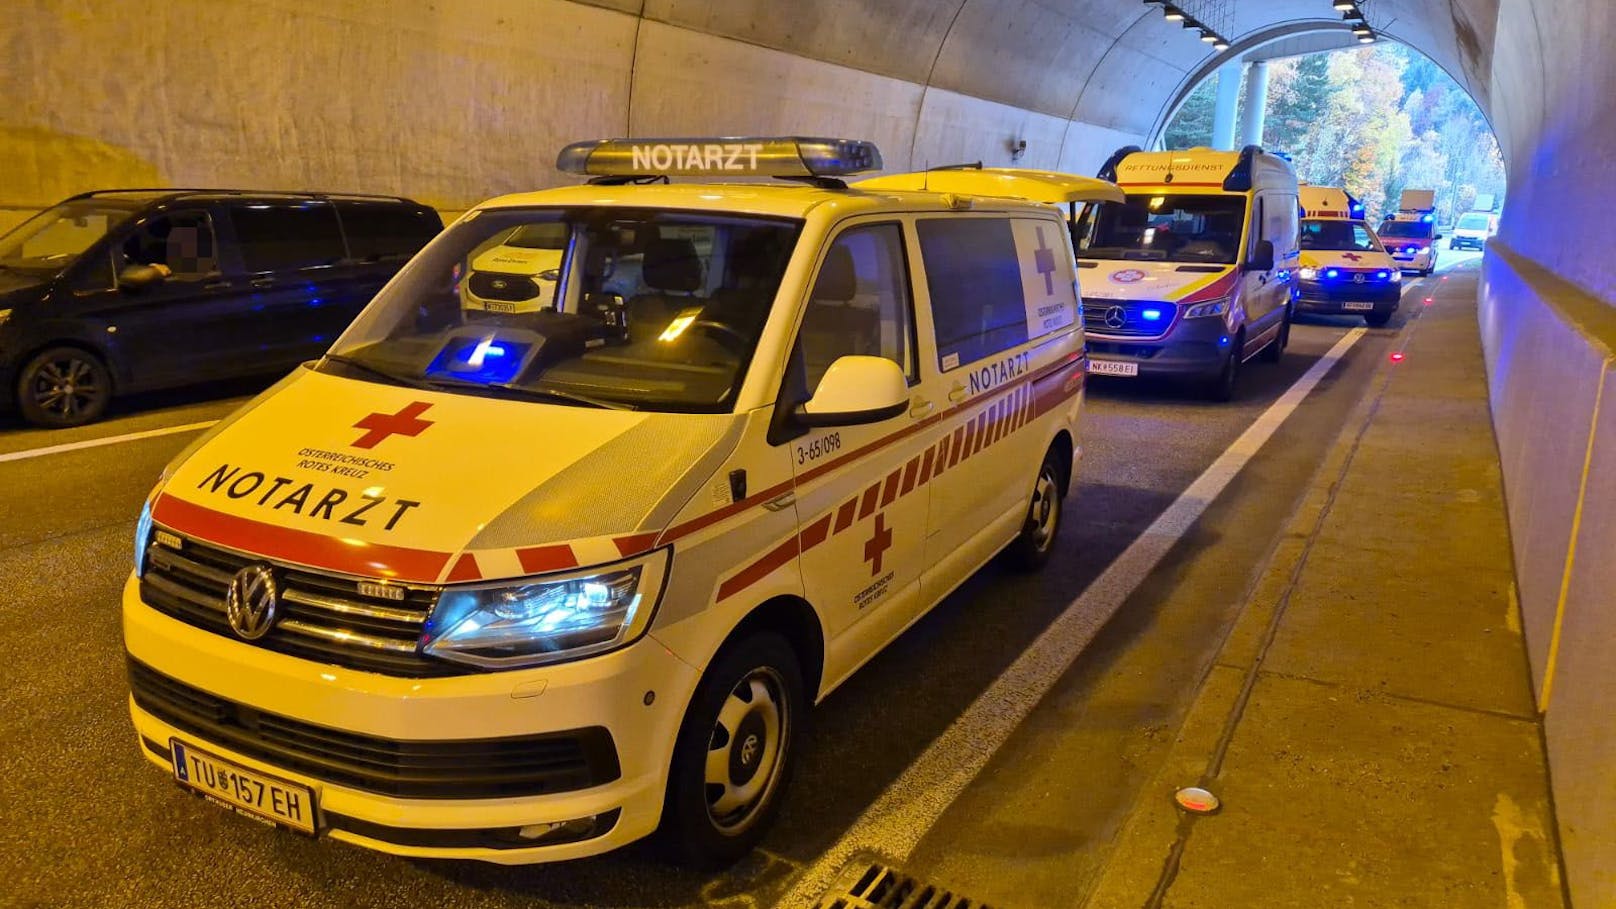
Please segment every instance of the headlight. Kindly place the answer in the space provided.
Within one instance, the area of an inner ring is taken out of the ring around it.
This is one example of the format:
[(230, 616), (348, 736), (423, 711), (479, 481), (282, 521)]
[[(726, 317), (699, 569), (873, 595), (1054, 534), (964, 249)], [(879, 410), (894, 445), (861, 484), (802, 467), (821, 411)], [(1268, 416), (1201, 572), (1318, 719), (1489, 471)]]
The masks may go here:
[(135, 533), (133, 559), (135, 576), (140, 577), (143, 573), (146, 554), (146, 548), (152, 528), (152, 506), (155, 495), (155, 491), (147, 498), (143, 506), (138, 519)]
[(1184, 318), (1200, 318), (1220, 315), (1227, 311), (1228, 305), (1228, 297), (1211, 302), (1198, 304), (1187, 308), (1184, 313)]
[(1318, 271), (1313, 267), (1304, 267), (1299, 270), (1298, 274), (1301, 279), (1310, 281), (1316, 279)]
[(573, 574), (548, 576), (498, 585), (446, 587), (426, 624), (423, 637), (425, 654), (490, 669), (506, 669), (574, 659), (615, 649), (635, 640), (647, 628), (661, 594), (670, 556), (666, 548), (636, 560)]

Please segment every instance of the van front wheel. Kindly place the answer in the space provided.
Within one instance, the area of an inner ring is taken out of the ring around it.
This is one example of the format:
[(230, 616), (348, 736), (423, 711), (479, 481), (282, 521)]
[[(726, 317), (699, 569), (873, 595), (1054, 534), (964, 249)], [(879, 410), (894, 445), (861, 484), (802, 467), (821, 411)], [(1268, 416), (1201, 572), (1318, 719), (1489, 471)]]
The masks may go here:
[(799, 662), (792, 647), (779, 635), (763, 632), (728, 646), (711, 664), (684, 718), (674, 751), (660, 833), (677, 858), (687, 865), (711, 869), (735, 862), (753, 849), (775, 817), (795, 759), (795, 745), (806, 704)]

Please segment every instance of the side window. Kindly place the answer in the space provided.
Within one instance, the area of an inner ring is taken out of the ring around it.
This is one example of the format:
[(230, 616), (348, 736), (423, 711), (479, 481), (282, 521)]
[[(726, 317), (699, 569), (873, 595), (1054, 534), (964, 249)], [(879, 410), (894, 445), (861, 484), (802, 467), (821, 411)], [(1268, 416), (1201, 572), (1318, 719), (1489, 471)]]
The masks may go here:
[(299, 269), (336, 263), (347, 256), (334, 207), (324, 202), (294, 203), (255, 203), (241, 202), (230, 205), (230, 216), (241, 251), (245, 271), (252, 273)]
[(1296, 247), (1297, 231), (1296, 203), (1294, 197), (1286, 195), (1270, 196), (1263, 205), (1263, 225), (1262, 238), (1273, 242), (1277, 255), (1282, 255)]
[(399, 204), (384, 202), (360, 202), (338, 201), (337, 208), (351, 257), (362, 262), (403, 261), (413, 255), (438, 232), (438, 226), (429, 215)]
[(128, 265), (150, 265), (164, 267), (175, 279), (198, 278), (217, 273), (218, 267), (214, 226), (207, 211), (175, 211), (156, 216), (145, 221), (123, 241), (118, 250), (118, 268)]
[(832, 363), (843, 355), (881, 356), (895, 361), (913, 381), (916, 374), (912, 304), (901, 229), (896, 223), (850, 228), (839, 235), (830, 247), (815, 280), (804, 314), (797, 344), (804, 363), (807, 389), (812, 392)]
[[(1028, 319), (1022, 272), (1012, 222), (1005, 218), (951, 218), (921, 220), (916, 224), (930, 296), (941, 371), (946, 371), (1029, 341)], [(1064, 249), (1056, 236), (1054, 249)]]

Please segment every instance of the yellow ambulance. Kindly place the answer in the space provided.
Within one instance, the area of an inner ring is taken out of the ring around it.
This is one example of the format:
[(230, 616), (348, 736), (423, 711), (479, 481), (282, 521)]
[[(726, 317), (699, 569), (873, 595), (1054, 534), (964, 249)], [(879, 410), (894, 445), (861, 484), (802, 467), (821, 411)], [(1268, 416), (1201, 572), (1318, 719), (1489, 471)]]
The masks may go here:
[[(186, 790), (255, 819), (400, 855), (527, 863), (594, 855), (661, 830), (694, 863), (731, 861), (754, 845), (781, 802), (807, 709), (998, 553), (1031, 568), (1050, 558), (1077, 458), (1086, 361), (1068, 224), (1048, 201), (1080, 202), (1094, 181), (1037, 173), (945, 177), (949, 190), (848, 185), (841, 178), (881, 167), (874, 145), (828, 138), (586, 141), (564, 149), (558, 168), (592, 178), (584, 185), (496, 198), (464, 216), (411, 261), (332, 347), (202, 437), (166, 469), (139, 522), (136, 568), (122, 595), (132, 715), (142, 753)], [(507, 312), (467, 306), (464, 284), (491, 250), (526, 232), (565, 237), (552, 304)]]
[(1362, 207), (1343, 188), (1302, 185), (1300, 191), (1302, 218), (1299, 226), (1301, 251), (1296, 309), (1300, 312), (1335, 315), (1362, 315), (1369, 326), (1379, 327), (1387, 325), (1401, 302), (1402, 270), (1361, 216)]
[(1098, 175), (1119, 185), (1127, 199), (1092, 206), (1078, 225), (1077, 251), (1092, 374), (1121, 377), (1164, 377), (1194, 381), (1218, 401), (1232, 398), (1242, 364), (1258, 355), (1277, 362), (1288, 343), (1298, 246), (1297, 225), (1297, 181), (1288, 162), (1253, 145), (1237, 152), (1206, 149), (1148, 152), (1130, 145), (1115, 152)]

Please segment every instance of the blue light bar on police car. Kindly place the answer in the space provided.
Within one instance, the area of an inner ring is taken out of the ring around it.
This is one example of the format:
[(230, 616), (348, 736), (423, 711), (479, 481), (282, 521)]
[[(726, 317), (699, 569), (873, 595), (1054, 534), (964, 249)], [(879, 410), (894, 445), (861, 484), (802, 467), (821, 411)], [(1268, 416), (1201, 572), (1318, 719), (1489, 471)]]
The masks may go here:
[(595, 176), (692, 176), (837, 177), (882, 169), (881, 154), (874, 144), (866, 141), (808, 137), (726, 137), (716, 138), (614, 139), (579, 142), (566, 146), (558, 155), (556, 167), (563, 172)]

